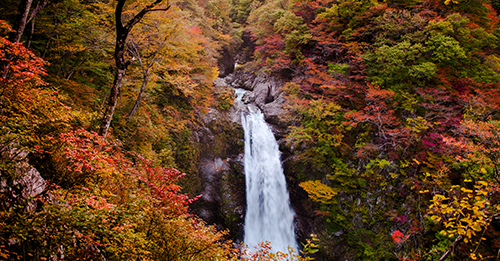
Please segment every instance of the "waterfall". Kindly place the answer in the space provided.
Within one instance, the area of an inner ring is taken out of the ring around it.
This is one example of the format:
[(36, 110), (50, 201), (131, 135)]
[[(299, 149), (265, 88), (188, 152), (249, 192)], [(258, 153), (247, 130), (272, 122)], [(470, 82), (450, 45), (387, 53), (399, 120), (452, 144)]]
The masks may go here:
[(247, 209), (245, 218), (244, 243), (248, 245), (252, 251), (260, 242), (268, 241), (271, 242), (272, 252), (279, 252), (288, 253), (288, 246), (294, 248), (297, 254), (298, 248), (295, 238), (293, 222), (294, 216), (294, 212), (290, 205), (286, 182), (280, 159), (280, 153), (277, 142), (271, 130), (265, 121), (262, 113), (256, 108), (248, 107), (248, 112), (242, 113), (242, 123), (244, 130), (245, 139), (244, 160), (244, 169), (246, 180), (246, 193)]

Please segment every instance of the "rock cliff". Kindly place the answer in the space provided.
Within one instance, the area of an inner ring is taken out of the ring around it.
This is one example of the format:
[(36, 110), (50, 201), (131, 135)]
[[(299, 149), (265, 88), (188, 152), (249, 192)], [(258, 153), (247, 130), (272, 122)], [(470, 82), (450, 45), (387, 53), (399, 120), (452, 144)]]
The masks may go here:
[[(199, 130), (196, 134), (202, 146), (202, 152), (198, 167), (199, 174), (202, 181), (202, 197), (195, 207), (195, 213), (199, 215), (209, 223), (215, 223), (221, 228), (230, 228), (232, 239), (241, 239), (243, 235), (244, 218), (246, 206), (245, 191), (245, 180), (242, 161), (244, 149), (243, 132), (241, 125), (241, 110), (236, 106), (232, 106), (227, 110), (211, 109), (202, 118), (205, 128)], [(297, 214), (295, 222), (297, 235), (300, 239), (311, 233), (311, 225), (308, 217), (300, 202), (307, 196), (299, 186), (293, 170), (293, 159), (292, 154), (285, 145), (284, 138), (289, 126), (287, 112), (284, 106), (285, 102), (282, 90), (282, 84), (280, 80), (260, 72), (256, 73), (247, 71), (238, 68), (223, 78), (218, 78), (214, 83), (215, 92), (221, 89), (243, 89), (247, 91), (242, 98), (243, 103), (258, 107), (264, 114), (266, 122), (269, 124), (279, 143), (291, 198), (292, 204)]]

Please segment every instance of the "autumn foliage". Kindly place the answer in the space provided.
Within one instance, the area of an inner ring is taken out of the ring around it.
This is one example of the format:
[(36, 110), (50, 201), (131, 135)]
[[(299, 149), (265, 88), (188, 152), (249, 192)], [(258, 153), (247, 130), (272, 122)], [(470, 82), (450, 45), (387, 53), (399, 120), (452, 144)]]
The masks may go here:
[[(8, 260), (39, 260), (60, 259), (83, 260), (127, 260), (131, 259), (152, 260), (186, 260), (195, 259), (210, 260), (231, 258), (234, 252), (230, 240), (225, 239), (226, 231), (219, 231), (189, 213), (189, 204), (196, 200), (180, 192), (181, 187), (175, 183), (184, 175), (172, 168), (166, 168), (136, 153), (125, 151), (117, 141), (107, 140), (81, 126), (88, 124), (88, 114), (77, 111), (63, 104), (58, 93), (42, 80), (46, 63), (20, 44), (13, 44), (1, 36), (0, 55), (3, 68), (1, 82), (1, 125), (2, 133), (0, 142), (1, 156), (2, 202), (0, 210), (0, 258)], [(32, 166), (36, 166), (43, 180), (27, 175), (33, 172)], [(1, 22), (3, 30), (8, 30), (7, 24)]]
[[(123, 54), (126, 70), (107, 140), (96, 133), (113, 77), (114, 1), (65, 1), (35, 1), (37, 10), (29, 20), (20, 43), (12, 43), (7, 36), (16, 20), (17, 1), (7, 1), (0, 18), (0, 38), (0, 260), (226, 260), (230, 259), (263, 260), (310, 259), (310, 254), (319, 260), (497, 260), (500, 246), (500, 33), (498, 13), (500, 3), (493, 1), (433, 0), (412, 1), (324, 0), (234, 0), (168, 1), (168, 12), (151, 12), (131, 30)], [(190, 213), (189, 206), (198, 199), (201, 183), (196, 164), (205, 145), (197, 143), (193, 130), (206, 128), (202, 117), (215, 108), (230, 111), (233, 91), (211, 88), (218, 74), (217, 58), (223, 51), (235, 56), (243, 34), (252, 36), (246, 51), (253, 59), (238, 70), (253, 69), (281, 80), (288, 125), (284, 131), (281, 146), (288, 158), (284, 163), (294, 203), (304, 221), (302, 229), (317, 233), (319, 241), (302, 236), (303, 253), (273, 253), (266, 241), (256, 249), (247, 249), (230, 241), (227, 230), (217, 229)], [(123, 19), (128, 20), (149, 3), (145, 1), (127, 1), (123, 7)]]
[[(296, 157), (287, 170), (297, 176), (300, 186), (309, 196), (310, 200), (303, 204), (317, 223), (315, 229), (322, 230), (320, 256), (326, 260), (346, 259), (363, 260), (490, 260), (497, 258), (498, 246), (498, 214), (499, 159), (498, 154), (499, 113), (498, 108), (498, 18), (496, 12), (488, 3), (453, 1), (389, 1), (377, 3), (370, 1), (330, 1), (326, 0), (300, 1), (268, 1), (249, 16), (257, 25), (251, 28), (257, 44), (255, 54), (268, 72), (284, 79), (288, 108), (295, 117), (286, 139), (288, 147)], [(308, 206), (312, 201), (315, 205), (313, 210)]]

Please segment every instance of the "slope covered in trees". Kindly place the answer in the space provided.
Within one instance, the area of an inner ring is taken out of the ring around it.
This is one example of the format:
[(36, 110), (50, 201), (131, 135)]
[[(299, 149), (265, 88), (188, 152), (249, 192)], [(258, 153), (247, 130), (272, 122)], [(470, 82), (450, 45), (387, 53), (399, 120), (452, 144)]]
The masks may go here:
[[(500, 76), (498, 1), (488, 0), (417, 0), (413, 1), (313, 0), (96, 1), (6, 0), (0, 11), (0, 260), (130, 260), (224, 260), (238, 257), (226, 230), (217, 230), (189, 212), (189, 204), (196, 200), (202, 186), (197, 167), (202, 147), (193, 140), (193, 130), (204, 127), (201, 119), (211, 107), (226, 111), (232, 103), (232, 91), (211, 88), (218, 75), (217, 60), (225, 54), (235, 55), (244, 35), (251, 35), (253, 43), (245, 47), (255, 58), (238, 70), (259, 70), (284, 82), (288, 126), (283, 147), (290, 156), (284, 164), (294, 205), (311, 221), (309, 231), (318, 234), (319, 243), (302, 239), (311, 253), (320, 260), (498, 260), (500, 244)], [(260, 250), (247, 258), (260, 260), (288, 258), (271, 253), (265, 242)], [(117, 20), (128, 32), (120, 38)], [(117, 99), (109, 103), (112, 85)]]
[(201, 148), (192, 138), (193, 129), (203, 127), (201, 117), (211, 107), (227, 110), (233, 101), (230, 90), (213, 90), (212, 85), (218, 74), (216, 61), (220, 51), (238, 42), (229, 20), (230, 3), (223, 1), (40, 1), (8, 1), (2, 9), (0, 24), (0, 238), (0, 260), (235, 260), (242, 254), (249, 260), (274, 259), (288, 259), (291, 253), (274, 255), (265, 243), (253, 254), (235, 246), (225, 229), (210, 225), (190, 212), (189, 205), (199, 198), (200, 182), (196, 167)]
[(259, 8), (251, 12), (248, 22), (257, 43), (255, 54), (268, 71), (285, 79), (289, 109), (296, 119), (287, 137), (288, 146), (297, 157), (287, 168), (296, 174), (302, 188), (316, 206), (308, 211), (315, 216), (315, 229), (320, 235), (322, 256), (327, 259), (380, 260), (492, 260), (498, 259), (499, 207), (499, 116), (498, 18), (495, 10), (496, 2), (482, 1), (358, 1), (342, 0), (278, 1), (263, 2)]
[[(175, 183), (184, 175), (172, 167), (172, 149), (167, 147), (171, 138), (185, 131), (185, 122), (193, 119), (188, 115), (209, 105), (211, 94), (208, 90), (216, 70), (201, 46), (207, 42), (196, 25), (170, 21), (187, 16), (179, 8), (145, 20), (140, 27), (149, 34), (132, 35), (130, 42), (140, 59), (158, 59), (145, 62), (152, 67), (150, 76), (164, 74), (164, 82), (155, 81), (157, 92), (164, 93), (163, 98), (168, 99), (175, 95), (184, 97), (184, 104), (165, 104), (172, 107), (166, 113), (152, 100), (153, 96), (144, 97), (138, 113), (128, 118), (124, 112), (129, 110), (138, 93), (130, 87), (146, 77), (138, 72), (129, 72), (130, 81), (124, 84), (119, 112), (113, 138), (106, 139), (95, 132), (99, 125), (99, 96), (106, 92), (112, 74), (109, 44), (111, 32), (107, 25), (112, 24), (113, 3), (103, 3), (62, 1), (52, 4), (40, 11), (36, 24), (31, 18), (32, 31), (19, 43), (14, 43), (4, 36), (13, 31), (5, 22), (1, 21), (0, 53), (2, 78), (0, 84), (1, 123), (0, 146), (1, 156), (0, 259), (6, 260), (195, 260), (230, 259), (234, 252), (231, 241), (225, 238), (226, 232), (217, 230), (189, 212), (188, 205), (196, 199), (180, 192), (181, 188)], [(128, 16), (138, 7), (132, 4), (125, 7)], [(134, 131), (134, 137), (118, 141), (116, 137), (124, 137)], [(168, 40), (168, 50), (157, 46)], [(164, 148), (152, 148), (163, 141)], [(148, 45), (140, 43), (144, 40), (146, 36)], [(148, 52), (159, 52), (155, 57)], [(50, 62), (44, 62), (37, 54)], [(33, 52), (24, 47), (31, 46)]]

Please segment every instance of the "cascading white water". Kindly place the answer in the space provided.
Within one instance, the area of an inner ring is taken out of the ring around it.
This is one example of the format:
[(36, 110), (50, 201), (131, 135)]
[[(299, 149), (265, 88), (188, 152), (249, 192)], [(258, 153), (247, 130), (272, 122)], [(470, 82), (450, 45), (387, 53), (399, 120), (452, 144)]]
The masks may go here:
[(242, 123), (245, 135), (244, 168), (246, 179), (246, 190), (247, 208), (245, 220), (245, 226), (244, 243), (248, 245), (251, 250), (261, 242), (270, 241), (273, 253), (279, 251), (284, 253), (288, 253), (288, 247), (293, 247), (296, 253), (298, 249), (293, 226), (294, 212), (290, 205), (286, 182), (280, 159), (280, 153), (277, 142), (271, 130), (265, 121), (262, 113), (257, 109), (249, 107), (249, 112), (242, 113)]

